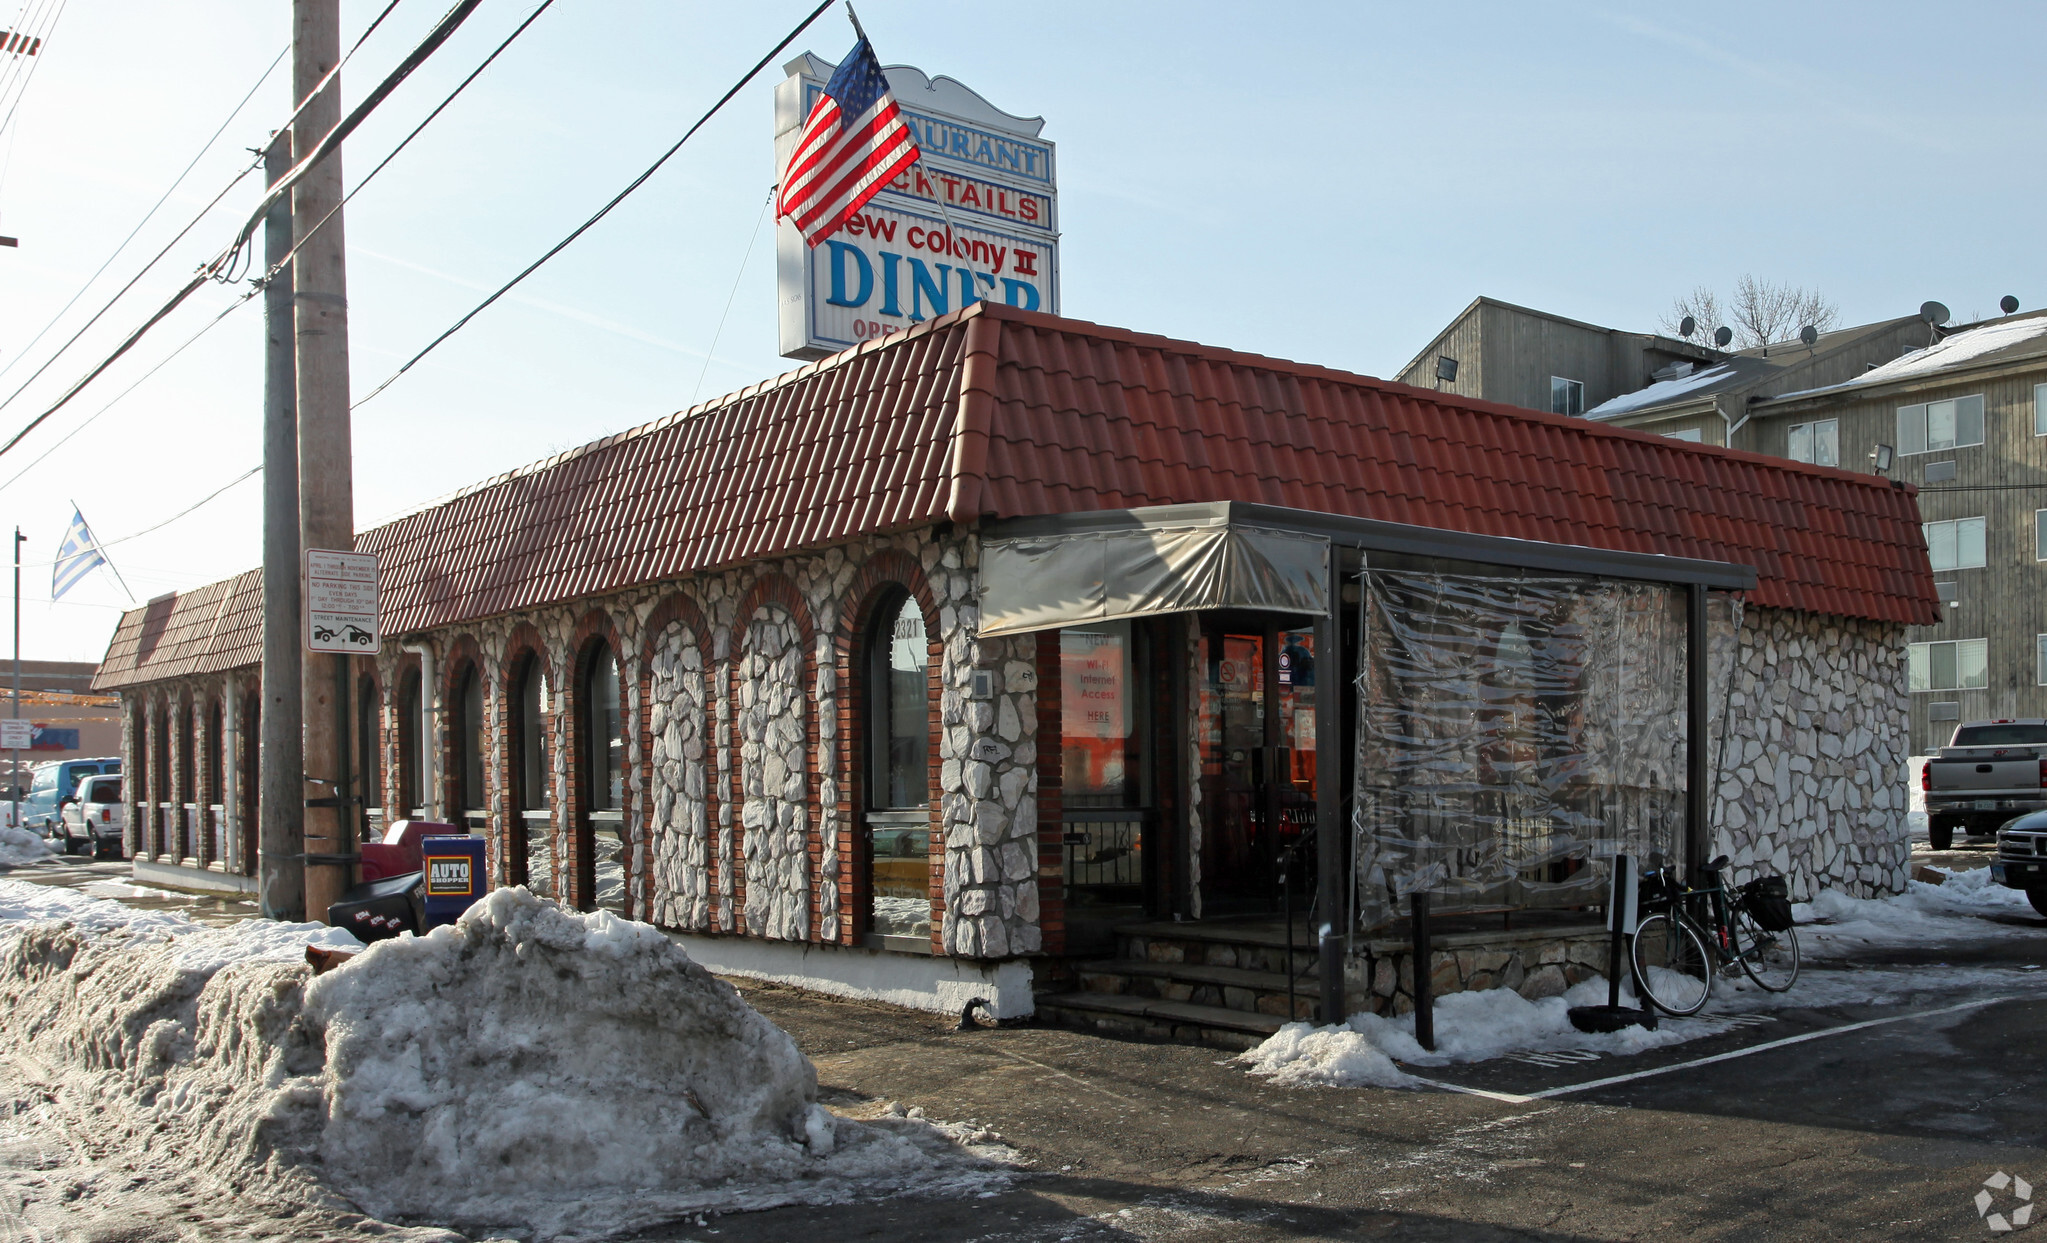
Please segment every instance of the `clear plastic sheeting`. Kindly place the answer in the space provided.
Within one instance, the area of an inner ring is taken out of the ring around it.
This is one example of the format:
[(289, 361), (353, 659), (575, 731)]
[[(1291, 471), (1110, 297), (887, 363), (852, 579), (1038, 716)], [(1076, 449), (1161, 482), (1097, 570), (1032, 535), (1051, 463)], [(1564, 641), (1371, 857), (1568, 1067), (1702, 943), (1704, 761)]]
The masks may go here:
[(1428, 891), (1435, 912), (1594, 905), (1602, 901), (1613, 854), (1681, 856), (1685, 806), (1685, 611), (1683, 589), (1619, 580), (1486, 577), (1377, 571), (1365, 575), (1354, 834), (1359, 928), (1377, 928), (1403, 914), (1409, 894)]
[(981, 551), (981, 636), (988, 637), (1125, 618), (1216, 609), (1253, 609), (1316, 615), (1328, 612), (1326, 577), (1328, 542), (1324, 537), (1217, 522), (1125, 530), (987, 540)]

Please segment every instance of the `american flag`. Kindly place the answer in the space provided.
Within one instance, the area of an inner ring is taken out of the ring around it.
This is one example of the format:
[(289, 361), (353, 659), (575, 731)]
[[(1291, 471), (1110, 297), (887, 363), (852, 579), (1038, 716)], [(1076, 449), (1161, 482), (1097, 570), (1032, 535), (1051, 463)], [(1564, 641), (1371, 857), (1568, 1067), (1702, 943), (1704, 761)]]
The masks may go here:
[(812, 247), (827, 238), (894, 178), (917, 161), (920, 152), (899, 110), (870, 44), (863, 35), (837, 69), (806, 120), (781, 181), (776, 217), (790, 217)]

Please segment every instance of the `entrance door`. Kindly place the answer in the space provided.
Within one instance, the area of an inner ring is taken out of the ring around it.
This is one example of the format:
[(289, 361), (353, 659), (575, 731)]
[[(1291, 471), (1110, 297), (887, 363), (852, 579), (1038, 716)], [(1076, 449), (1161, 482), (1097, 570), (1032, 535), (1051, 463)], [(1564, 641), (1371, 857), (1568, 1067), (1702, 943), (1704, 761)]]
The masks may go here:
[(1288, 871), (1300, 910), (1313, 892), (1313, 852), (1308, 835), (1315, 822), (1317, 778), (1315, 721), (1316, 667), (1313, 630), (1296, 622), (1223, 615), (1203, 627), (1197, 729), (1201, 760), (1199, 871), (1200, 914), (1204, 917), (1277, 911), (1282, 905), (1281, 877)]

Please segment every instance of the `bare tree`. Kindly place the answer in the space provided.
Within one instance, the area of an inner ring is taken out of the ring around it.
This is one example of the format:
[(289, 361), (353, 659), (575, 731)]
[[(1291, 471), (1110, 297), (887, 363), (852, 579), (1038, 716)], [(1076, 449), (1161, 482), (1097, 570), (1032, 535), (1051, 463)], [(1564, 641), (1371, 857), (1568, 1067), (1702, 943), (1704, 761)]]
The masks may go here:
[(1713, 330), (1723, 325), (1733, 330), (1732, 349), (1750, 349), (1795, 339), (1802, 328), (1809, 325), (1823, 333), (1839, 322), (1839, 309), (1817, 292), (1794, 286), (1757, 280), (1746, 274), (1737, 282), (1733, 297), (1723, 310), (1715, 292), (1703, 285), (1674, 301), (1671, 311), (1661, 320), (1665, 330), (1674, 333), (1684, 315), (1693, 315), (1699, 330), (1693, 335), (1703, 345), (1711, 342)]

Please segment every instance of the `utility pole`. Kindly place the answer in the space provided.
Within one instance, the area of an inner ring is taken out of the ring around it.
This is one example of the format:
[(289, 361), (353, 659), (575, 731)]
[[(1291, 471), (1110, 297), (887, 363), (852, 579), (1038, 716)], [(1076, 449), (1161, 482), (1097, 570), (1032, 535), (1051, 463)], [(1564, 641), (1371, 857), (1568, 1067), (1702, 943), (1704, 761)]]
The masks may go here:
[[(261, 684), (259, 806), (260, 896), (264, 917), (293, 921), (305, 918), (304, 865), (304, 777), (301, 689), (299, 494), (293, 270), (285, 261), (294, 240), (289, 196), (270, 207), (264, 221), (265, 266), (274, 273), (264, 290), (266, 345), (264, 389), (264, 604)], [(280, 130), (265, 153), (266, 182), (274, 186), (292, 167), (292, 134)]]
[[(295, 240), (303, 244), (295, 260), (294, 285), (301, 565), (304, 549), (353, 550), (352, 459), (342, 196), (342, 163), (338, 149), (295, 185), (292, 210)], [(348, 886), (352, 872), (345, 858), (354, 853), (354, 791), (348, 782), (350, 731), (345, 720), (350, 657), (306, 652), (302, 660), (302, 715), (304, 748), (305, 900), (307, 917), (320, 920)], [(294, 91), (303, 101), (338, 63), (340, 52), (339, 0), (294, 0)], [(297, 118), (292, 134), (295, 152), (310, 152), (341, 119), (338, 76)]]

